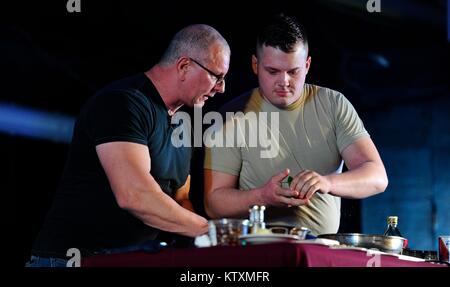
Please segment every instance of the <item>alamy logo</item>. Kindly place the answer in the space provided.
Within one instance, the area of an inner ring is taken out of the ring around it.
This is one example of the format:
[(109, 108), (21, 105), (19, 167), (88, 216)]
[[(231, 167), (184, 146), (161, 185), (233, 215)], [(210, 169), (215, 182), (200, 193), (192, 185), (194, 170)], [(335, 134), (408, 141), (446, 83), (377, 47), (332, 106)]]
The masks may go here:
[(366, 267), (381, 267), (381, 255), (378, 253), (374, 253), (373, 251), (369, 250), (368, 250), (366, 254), (366, 256), (371, 257), (367, 262), (366, 265)]
[[(171, 137), (172, 145), (176, 147), (191, 147), (192, 143), (192, 138), (191, 131), (193, 129), (194, 133), (193, 143), (195, 147), (202, 147), (202, 142), (207, 147), (243, 147), (247, 148), (255, 147), (259, 149), (261, 158), (273, 158), (279, 155), (279, 116), (278, 112), (257, 112), (238, 113), (227, 112), (225, 126), (221, 114), (217, 112), (208, 112), (203, 117), (201, 108), (194, 108), (194, 125), (192, 129), (192, 120), (188, 113), (182, 112), (178, 112), (171, 118), (171, 124), (179, 124), (173, 131)], [(213, 124), (202, 134), (202, 124)]]
[(381, 0), (368, 0), (368, 1), (366, 5), (367, 11), (370, 13), (377, 12), (377, 13), (381, 12)]
[(77, 12), (81, 12), (81, 0), (68, 0), (66, 6), (67, 11), (70, 13)]
[(80, 267), (81, 265), (81, 254), (79, 249), (77, 248), (71, 248), (67, 250), (66, 255), (68, 257), (72, 257), (67, 261), (66, 266), (67, 267)]

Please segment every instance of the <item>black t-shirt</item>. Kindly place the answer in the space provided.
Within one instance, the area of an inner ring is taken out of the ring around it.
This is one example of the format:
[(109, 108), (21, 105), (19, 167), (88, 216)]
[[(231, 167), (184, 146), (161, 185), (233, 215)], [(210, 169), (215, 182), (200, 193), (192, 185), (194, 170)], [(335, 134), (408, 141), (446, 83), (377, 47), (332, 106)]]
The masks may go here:
[(173, 196), (176, 190), (184, 184), (188, 176), (191, 151), (189, 147), (175, 148), (171, 142), (171, 133), (176, 126), (170, 125), (170, 117), (162, 99), (150, 80), (143, 73), (112, 84), (104, 88), (88, 101), (77, 119), (67, 161), (60, 185), (55, 195), (53, 204), (33, 247), (33, 254), (51, 256), (51, 255), (64, 256), (67, 250), (73, 247), (88, 251), (95, 251), (105, 248), (112, 248), (141, 243), (146, 240), (154, 239), (160, 231), (146, 225), (129, 213), (118, 206), (105, 173), (96, 152), (96, 146), (103, 143), (118, 141), (132, 142), (148, 146), (151, 159), (151, 174), (168, 196)]

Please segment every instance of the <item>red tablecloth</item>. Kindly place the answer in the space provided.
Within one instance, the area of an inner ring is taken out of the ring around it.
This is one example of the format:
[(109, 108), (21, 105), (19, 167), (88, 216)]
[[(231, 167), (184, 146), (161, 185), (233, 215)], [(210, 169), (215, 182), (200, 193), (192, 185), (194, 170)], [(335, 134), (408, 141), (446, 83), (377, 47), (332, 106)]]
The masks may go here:
[(377, 258), (363, 251), (355, 250), (346, 250), (332, 249), (327, 246), (308, 244), (278, 243), (274, 244), (268, 244), (244, 246), (227, 246), (204, 248), (170, 249), (166, 249), (155, 253), (135, 252), (105, 255), (99, 255), (83, 258), (81, 264), (85, 267), (205, 267), (278, 267), (285, 266), (296, 267), (300, 266), (307, 267), (365, 267), (369, 265), (384, 267), (444, 267), (444, 265), (425, 262), (417, 262), (402, 260), (396, 257), (387, 255), (381, 255)]

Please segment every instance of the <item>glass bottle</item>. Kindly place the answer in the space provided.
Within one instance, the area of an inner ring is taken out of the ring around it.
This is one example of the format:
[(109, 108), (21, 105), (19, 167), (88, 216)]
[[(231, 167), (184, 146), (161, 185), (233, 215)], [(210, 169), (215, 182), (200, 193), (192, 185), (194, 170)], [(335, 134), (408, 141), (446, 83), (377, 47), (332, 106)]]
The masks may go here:
[(387, 219), (387, 228), (385, 232), (384, 233), (385, 236), (394, 236), (403, 237), (400, 232), (399, 228), (397, 227), (398, 221), (398, 217), (396, 216), (388, 216)]
[(290, 176), (288, 176), (284, 178), (281, 182), (281, 187), (284, 188), (289, 189), (292, 181), (294, 179)]
[(398, 227), (398, 217), (396, 216), (388, 216), (387, 219), (387, 228), (385, 232), (384, 233), (385, 236), (396, 236), (404, 238), (405, 240), (403, 244), (403, 248), (407, 248), (408, 244), (408, 240), (402, 236)]

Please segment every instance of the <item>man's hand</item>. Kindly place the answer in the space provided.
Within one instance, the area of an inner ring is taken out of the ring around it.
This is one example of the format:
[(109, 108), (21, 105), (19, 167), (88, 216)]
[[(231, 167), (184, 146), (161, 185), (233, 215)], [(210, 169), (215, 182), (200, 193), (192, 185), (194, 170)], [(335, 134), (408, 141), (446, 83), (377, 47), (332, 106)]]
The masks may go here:
[(331, 184), (329, 180), (324, 176), (321, 175), (316, 172), (308, 170), (304, 170), (295, 176), (291, 183), (290, 188), (292, 191), (296, 191), (299, 193), (298, 198), (301, 199), (308, 200), (317, 192), (321, 193), (326, 194), (330, 192)]
[(260, 189), (262, 200), (266, 205), (286, 207), (294, 206), (298, 206), (307, 204), (308, 199), (299, 198), (299, 192), (293, 189), (282, 188), (280, 183), (289, 173), (289, 169), (286, 169), (280, 173), (275, 175), (262, 187)]

